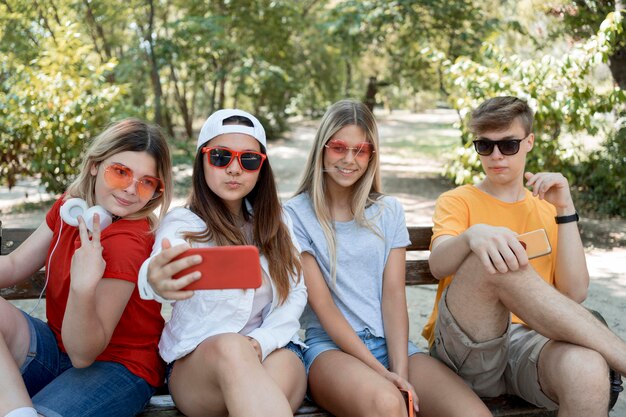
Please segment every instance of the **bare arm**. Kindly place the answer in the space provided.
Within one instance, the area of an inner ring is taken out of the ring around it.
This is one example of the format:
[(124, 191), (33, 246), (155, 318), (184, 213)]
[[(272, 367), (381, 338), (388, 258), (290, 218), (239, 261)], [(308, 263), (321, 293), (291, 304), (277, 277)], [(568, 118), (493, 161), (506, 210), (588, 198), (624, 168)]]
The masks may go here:
[(405, 276), (405, 270), (406, 250), (403, 248), (396, 248), (391, 251), (386, 264), (383, 277), (382, 306), (382, 314), (387, 344), (390, 363), (390, 370), (405, 379), (408, 379), (408, 332), (409, 328), (408, 323), (408, 313), (406, 299)]
[(396, 248), (391, 250), (383, 274), (382, 313), (387, 347), (388, 351), (390, 371), (399, 377), (393, 383), (399, 388), (410, 390), (414, 402), (415, 410), (418, 411), (419, 399), (414, 388), (408, 381), (408, 337), (409, 329), (408, 312), (406, 300), (405, 274), (406, 248)]
[(12, 286), (22, 282), (44, 266), (48, 250), (50, 246), (53, 234), (46, 222), (43, 222), (24, 242), (11, 253), (5, 256), (0, 256), (0, 288), (4, 288)]
[[(177, 279), (172, 278), (177, 273), (187, 268), (198, 264), (202, 262), (202, 257), (198, 255), (187, 256), (177, 260), (173, 260), (190, 248), (188, 244), (180, 244), (172, 247), (169, 239), (165, 238), (162, 241), (162, 250), (157, 254), (146, 260), (141, 268), (139, 281), (142, 286), (145, 279), (145, 284), (150, 285), (153, 292), (158, 296), (165, 300), (181, 300), (189, 298), (194, 295), (194, 291), (181, 289), (202, 277), (198, 270), (185, 275)], [(141, 277), (144, 273), (147, 277)], [(147, 269), (145, 266), (147, 262)]]
[(458, 236), (444, 235), (437, 237), (432, 244), (432, 249), (429, 259), (429, 264), (432, 274), (438, 279), (454, 274), (471, 252), (475, 253), (489, 272), (493, 274), (498, 272), (505, 273), (509, 270), (513, 271), (528, 265), (528, 258), (524, 249), (517, 239), (516, 234), (508, 228), (491, 226), (483, 224), (478, 224), (470, 227)]
[[(586, 299), (589, 283), (589, 275), (586, 263), (584, 250), (577, 223), (573, 222), (558, 225), (558, 242), (556, 258), (555, 279), (555, 287), (565, 295), (577, 302), (582, 302)], [(561, 173), (539, 173), (535, 174), (528, 172), (524, 174), (527, 180), (527, 185), (533, 187), (533, 194), (549, 202), (556, 208), (557, 216), (575, 214), (575, 209), (567, 180)]]
[(74, 366), (80, 368), (89, 366), (94, 362), (97, 356), (103, 352), (109, 343), (114, 330), (134, 290), (134, 284), (116, 279), (102, 279), (105, 268), (100, 239), (99, 221), (94, 221), (94, 232), (90, 241), (84, 221), (80, 217), (79, 224), (81, 247), (75, 251), (71, 265), (71, 279), (69, 295), (62, 325), (62, 337), (63, 343)]

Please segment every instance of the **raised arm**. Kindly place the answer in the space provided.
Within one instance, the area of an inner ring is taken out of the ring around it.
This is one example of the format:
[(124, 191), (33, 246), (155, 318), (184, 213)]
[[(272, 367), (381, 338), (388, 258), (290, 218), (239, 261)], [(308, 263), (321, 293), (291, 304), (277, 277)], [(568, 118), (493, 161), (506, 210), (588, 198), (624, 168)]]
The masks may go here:
[(95, 360), (106, 348), (134, 289), (134, 283), (117, 279), (105, 279), (115, 277), (102, 277), (105, 271), (106, 263), (102, 255), (103, 248), (100, 242), (99, 220), (94, 220), (94, 228), (93, 235), (90, 239), (82, 216), (79, 220), (79, 228), (81, 244), (80, 248), (75, 251), (71, 265), (71, 278), (69, 295), (62, 325), (62, 338), (64, 346), (74, 366), (80, 368), (90, 366)]
[[(566, 296), (578, 302), (584, 301), (587, 295), (589, 283), (589, 275), (586, 263), (584, 249), (580, 235), (577, 222), (571, 222), (558, 225), (558, 238), (555, 277), (555, 287)], [(528, 186), (532, 187), (534, 195), (551, 203), (556, 209), (557, 216), (563, 216), (572, 215), (576, 213), (567, 179), (560, 173), (534, 173), (526, 172), (525, 176)]]
[(202, 262), (202, 257), (198, 255), (182, 258), (173, 262), (174, 258), (181, 254), (190, 247), (183, 237), (184, 232), (202, 230), (205, 226), (202, 221), (186, 209), (179, 208), (169, 212), (160, 225), (156, 233), (154, 246), (150, 257), (145, 260), (139, 272), (138, 283), (139, 294), (142, 299), (153, 300), (163, 303), (190, 298), (194, 291), (181, 291), (181, 289), (200, 278), (200, 272), (194, 272), (173, 280), (173, 275), (182, 270)]

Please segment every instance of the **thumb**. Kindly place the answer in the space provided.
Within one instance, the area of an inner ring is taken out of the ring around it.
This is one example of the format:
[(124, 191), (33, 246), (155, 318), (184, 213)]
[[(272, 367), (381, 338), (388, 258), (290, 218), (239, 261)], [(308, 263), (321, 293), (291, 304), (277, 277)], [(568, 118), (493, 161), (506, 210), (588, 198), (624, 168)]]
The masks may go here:
[(171, 243), (170, 243), (169, 239), (165, 238), (163, 238), (162, 243), (162, 249), (168, 249), (172, 247)]

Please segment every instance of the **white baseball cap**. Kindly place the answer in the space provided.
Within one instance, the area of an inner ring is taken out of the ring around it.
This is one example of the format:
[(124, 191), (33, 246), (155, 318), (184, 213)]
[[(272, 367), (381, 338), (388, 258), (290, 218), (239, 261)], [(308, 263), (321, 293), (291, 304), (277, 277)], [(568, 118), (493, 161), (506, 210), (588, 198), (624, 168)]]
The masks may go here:
[[(266, 138), (265, 131), (258, 119), (251, 114), (239, 109), (222, 109), (213, 113), (205, 122), (198, 137), (197, 150), (206, 142), (220, 135), (228, 133), (239, 133), (246, 134), (253, 137), (266, 148)], [(252, 121), (253, 127), (236, 124), (223, 125), (223, 121), (233, 116), (242, 116)]]

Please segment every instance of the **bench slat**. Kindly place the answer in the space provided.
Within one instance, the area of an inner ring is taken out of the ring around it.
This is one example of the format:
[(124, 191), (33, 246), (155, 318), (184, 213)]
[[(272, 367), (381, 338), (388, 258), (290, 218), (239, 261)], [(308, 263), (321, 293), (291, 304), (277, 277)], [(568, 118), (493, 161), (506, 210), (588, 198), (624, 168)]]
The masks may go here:
[(406, 263), (406, 285), (420, 285), (437, 284), (438, 280), (430, 273), (429, 265), (427, 260), (407, 260)]
[(406, 249), (409, 251), (428, 251), (430, 247), (430, 242), (432, 235), (432, 230), (431, 226), (412, 226), (408, 228), (409, 236), (411, 241), (411, 245)]
[[(540, 417), (555, 417), (558, 412), (539, 409), (535, 407), (515, 396), (504, 395), (496, 398), (487, 398), (483, 400), (495, 417), (521, 417), (525, 416)], [(142, 417), (178, 417), (185, 416), (176, 409), (170, 396), (168, 395), (156, 395), (152, 397), (149, 405), (137, 416)], [(333, 417), (330, 413), (305, 400), (302, 405), (294, 415), (296, 417)]]
[[(0, 289), (0, 296), (7, 300), (15, 300), (38, 299), (45, 283), (45, 275), (44, 271), (39, 271), (26, 281), (12, 287), (4, 288)], [(41, 297), (45, 299), (45, 294)]]
[[(0, 254), (5, 255), (10, 253), (22, 243), (34, 232), (35, 228), (4, 228), (0, 233), (1, 240)], [(1, 228), (1, 221), (0, 226)]]

